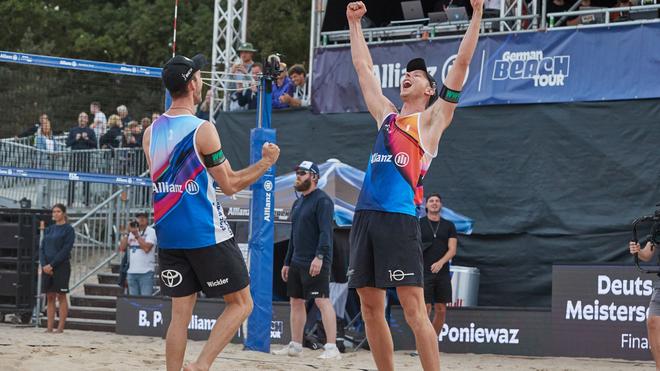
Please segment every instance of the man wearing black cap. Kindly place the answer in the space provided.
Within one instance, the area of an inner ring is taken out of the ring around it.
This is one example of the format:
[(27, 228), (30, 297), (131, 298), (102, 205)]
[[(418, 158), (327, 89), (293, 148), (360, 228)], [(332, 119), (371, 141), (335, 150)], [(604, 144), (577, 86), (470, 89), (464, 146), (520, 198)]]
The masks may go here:
[(283, 281), (287, 282), (287, 293), (290, 298), (291, 310), (291, 342), (281, 349), (272, 353), (278, 355), (300, 356), (302, 352), (303, 333), (306, 320), (306, 300), (313, 299), (321, 313), (323, 326), (327, 337), (323, 352), (318, 358), (323, 359), (341, 359), (340, 353), (336, 345), (336, 315), (329, 297), (330, 268), (332, 264), (332, 248), (333, 236), (332, 227), (334, 211), (334, 205), (328, 194), (317, 188), (320, 175), (319, 167), (310, 161), (303, 161), (296, 169), (295, 190), (302, 193), (302, 197), (298, 198), (292, 206), (292, 229), (284, 265), (281, 272)]
[(172, 105), (144, 133), (143, 148), (149, 164), (153, 190), (155, 230), (158, 237), (161, 293), (172, 298), (172, 318), (167, 332), (166, 345), (167, 371), (181, 370), (185, 354), (188, 327), (198, 292), (203, 291), (207, 297), (223, 297), (226, 304), (224, 311), (217, 320), (202, 351), (196, 361), (186, 366), (185, 370), (208, 370), (213, 362), (251, 312), (253, 305), (249, 289), (249, 278), (247, 268), (216, 195), (215, 186), (219, 185), (224, 194), (231, 195), (247, 187), (261, 177), (276, 161), (280, 150), (272, 143), (264, 143), (260, 160), (246, 169), (234, 171), (223, 153), (218, 132), (210, 122), (195, 117), (194, 107), (202, 101), (202, 83), (200, 70), (206, 63), (202, 54), (191, 58), (176, 56), (165, 63), (161, 77), (172, 98)]
[(348, 3), (346, 12), (349, 25), (352, 58), (367, 108), (376, 121), (379, 129), (356, 208), (350, 238), (349, 287), (356, 288), (361, 300), (361, 310), (372, 355), (379, 370), (393, 370), (393, 343), (384, 315), (386, 288), (395, 286), (408, 324), (414, 333), (422, 367), (426, 370), (438, 370), (440, 366), (437, 337), (426, 313), (423, 291), (423, 263), (419, 222), (416, 213), (416, 206), (421, 204), (423, 197), (422, 181), (437, 151), (441, 135), (450, 124), (471, 59), (477, 44), (484, 0), (470, 0), (474, 11), (472, 19), (460, 46), (455, 60), (443, 84), (437, 83), (427, 71), (425, 61), (419, 57), (410, 61), (401, 83), (400, 94), (403, 105), (400, 112), (383, 94), (380, 83), (373, 73), (373, 63), (359, 23), (367, 11), (362, 1)]

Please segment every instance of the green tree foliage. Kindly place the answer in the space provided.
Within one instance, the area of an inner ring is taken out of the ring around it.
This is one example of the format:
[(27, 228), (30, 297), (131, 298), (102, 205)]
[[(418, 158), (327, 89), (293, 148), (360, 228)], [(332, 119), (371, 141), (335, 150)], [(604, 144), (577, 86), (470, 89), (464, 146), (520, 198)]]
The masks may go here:
[[(171, 56), (174, 9), (175, 0), (0, 0), (0, 50), (120, 63), (161, 67)], [(126, 103), (133, 118), (138, 119), (161, 106), (164, 92), (159, 81), (153, 79), (91, 73), (0, 63), (0, 96), (6, 97), (0, 105), (0, 137), (12, 136), (35, 122), (42, 111), (49, 114), (56, 131), (66, 130), (74, 125), (78, 112), (88, 110), (91, 100), (100, 101), (106, 114), (114, 113), (114, 107)], [(251, 0), (248, 11), (248, 38), (259, 50), (254, 60), (261, 61), (272, 52), (281, 52), (287, 64), (302, 63), (308, 66), (310, 0)], [(202, 52), (210, 59), (212, 50), (213, 0), (179, 0), (177, 26), (177, 54), (191, 55)]]

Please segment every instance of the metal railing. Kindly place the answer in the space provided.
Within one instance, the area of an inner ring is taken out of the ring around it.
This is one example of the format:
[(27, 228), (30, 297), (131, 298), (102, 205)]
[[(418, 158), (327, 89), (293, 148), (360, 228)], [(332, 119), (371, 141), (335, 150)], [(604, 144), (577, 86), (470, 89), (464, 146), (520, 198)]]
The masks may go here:
[[(655, 19), (649, 19), (646, 21), (658, 21), (657, 16), (657, 12), (660, 8), (660, 4), (656, 4), (654, 5), (643, 5), (626, 7), (606, 8), (559, 12), (548, 13), (547, 16), (549, 19), (549, 27), (554, 28), (564, 26), (564, 22), (570, 17), (590, 15), (595, 16), (588, 25), (599, 24), (611, 24), (611, 14), (621, 13), (625, 13), (629, 14), (640, 13), (656, 10)], [(597, 18), (596, 15), (605, 14), (601, 23)], [(637, 18), (636, 22), (644, 21)], [(579, 26), (585, 26), (583, 23)]]
[[(52, 152), (42, 150), (14, 141), (0, 140), (0, 162), (1, 166), (29, 169), (51, 170), (58, 171), (131, 176), (139, 176), (147, 171), (148, 165), (141, 148), (127, 148), (92, 150), (60, 151)], [(32, 201), (32, 206), (50, 208), (55, 202), (78, 208), (89, 208), (110, 197), (112, 193), (116, 191), (116, 186), (100, 183), (87, 183), (76, 181), (68, 181), (22, 178), (15, 177), (0, 177), (0, 196), (16, 201), (25, 198)], [(150, 190), (143, 187), (131, 198), (129, 207), (149, 207), (151, 201)]]
[[(71, 291), (82, 284), (89, 278), (108, 265), (118, 254), (118, 248), (120, 232), (124, 230), (131, 216), (136, 210), (130, 208), (129, 202), (131, 195), (139, 193), (142, 187), (134, 187), (124, 186), (87, 213), (79, 217), (71, 214), (72, 226), (76, 233), (76, 240), (71, 255)], [(137, 210), (151, 212), (151, 208)]]
[[(544, 0), (540, 15), (538, 9), (529, 9), (534, 14), (509, 16), (494, 18), (482, 18), (481, 23), (481, 34), (491, 31), (491, 35), (530, 32), (546, 29), (546, 19), (557, 20), (568, 17), (593, 14), (605, 14), (604, 23), (610, 23), (610, 14), (651, 11), (659, 9), (660, 5), (644, 5), (627, 7), (595, 9), (556, 13), (548, 13), (544, 16), (546, 3)], [(363, 33), (368, 44), (383, 44), (387, 43), (456, 38), (462, 37), (469, 24), (468, 20), (463, 21), (422, 24), (395, 25), (384, 27), (363, 28)], [(350, 32), (347, 30), (320, 32), (317, 48), (325, 48), (346, 47), (350, 41)], [(639, 19), (635, 20), (627, 19), (620, 23), (629, 24), (659, 21), (658, 19)], [(557, 27), (560, 23), (551, 21), (548, 27)], [(647, 3), (651, 2), (657, 4), (658, 0), (643, 0)], [(579, 6), (579, 1), (574, 5)], [(426, 20), (421, 18), (420, 22)]]

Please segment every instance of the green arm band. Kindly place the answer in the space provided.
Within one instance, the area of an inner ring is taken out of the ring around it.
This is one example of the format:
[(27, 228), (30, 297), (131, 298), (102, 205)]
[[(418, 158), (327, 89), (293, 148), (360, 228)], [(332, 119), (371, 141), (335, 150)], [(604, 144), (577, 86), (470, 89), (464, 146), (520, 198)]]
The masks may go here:
[(211, 168), (220, 165), (227, 160), (221, 148), (219, 150), (211, 154), (205, 155), (203, 156), (204, 164), (207, 168)]
[(439, 94), (442, 99), (448, 102), (453, 103), (458, 103), (460, 98), (461, 93), (460, 91), (456, 91), (448, 88), (443, 84), (440, 94)]

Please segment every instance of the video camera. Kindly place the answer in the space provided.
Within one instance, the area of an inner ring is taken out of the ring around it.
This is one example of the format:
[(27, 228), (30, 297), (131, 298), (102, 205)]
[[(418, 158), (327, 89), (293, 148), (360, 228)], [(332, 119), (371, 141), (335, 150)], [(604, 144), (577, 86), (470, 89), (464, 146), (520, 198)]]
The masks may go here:
[(280, 64), (282, 55), (278, 53), (274, 53), (276, 54), (269, 55), (267, 59), (264, 64), (263, 75), (266, 79), (271, 80), (276, 80), (280, 75), (282, 71)]
[[(639, 242), (642, 246), (649, 242), (657, 246), (660, 245), (660, 203), (656, 204), (656, 209), (653, 215), (643, 216), (634, 220), (632, 226), (633, 238), (631, 239), (635, 242)], [(641, 241), (638, 238), (638, 233), (637, 229), (640, 224), (648, 224), (651, 223), (650, 233), (644, 237)], [(644, 273), (660, 273), (660, 266), (653, 269), (643, 269), (639, 264), (639, 258), (636, 253), (634, 256), (636, 266)]]
[(139, 222), (136, 220), (134, 220), (130, 222), (129, 225), (132, 228), (138, 228), (139, 226)]

